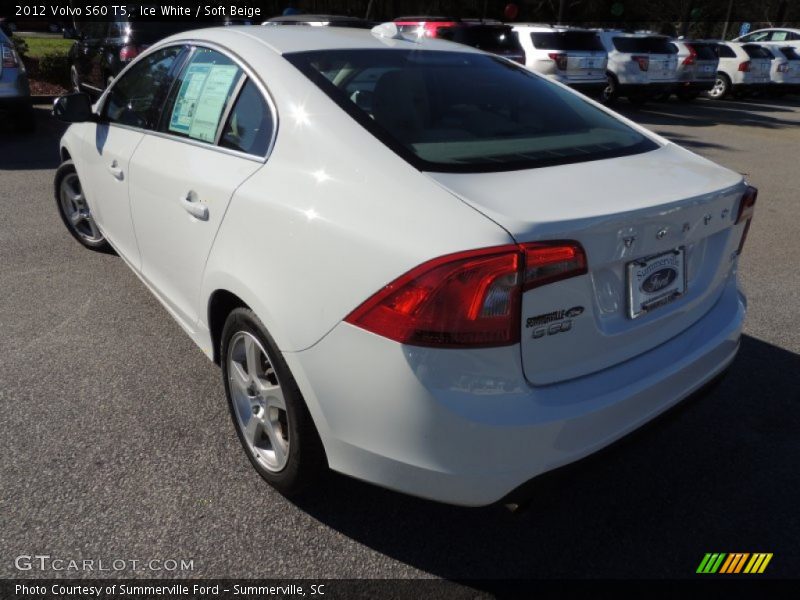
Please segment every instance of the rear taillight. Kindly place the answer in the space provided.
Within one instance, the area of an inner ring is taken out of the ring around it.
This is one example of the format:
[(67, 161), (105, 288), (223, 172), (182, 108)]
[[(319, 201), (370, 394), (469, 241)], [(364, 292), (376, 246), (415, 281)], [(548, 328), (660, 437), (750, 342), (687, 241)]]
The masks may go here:
[(567, 70), (568, 62), (568, 55), (564, 53), (549, 53), (548, 55), (550, 59), (554, 61), (558, 70)]
[(738, 69), (738, 71), (743, 72), (749, 72), (751, 67), (751, 63), (749, 60), (743, 62), (739, 64)]
[(519, 342), (521, 301), (523, 291), (587, 272), (583, 248), (576, 242), (559, 241), (506, 246), (463, 252), (434, 259), (423, 264), (389, 284), (366, 301), (345, 319), (349, 323), (404, 344), (450, 348), (505, 346)]
[(685, 66), (690, 66), (696, 64), (697, 52), (692, 45), (687, 44), (687, 48), (690, 53), (681, 63)]
[(133, 60), (139, 54), (140, 50), (136, 46), (130, 45), (125, 45), (120, 49), (119, 54), (119, 58), (121, 62), (127, 62)]
[(744, 244), (746, 240), (754, 213), (754, 209), (758, 193), (758, 189), (752, 186), (748, 186), (744, 193), (740, 203), (736, 220), (736, 225), (745, 222), (744, 230), (736, 253), (741, 254)]
[(632, 56), (632, 60), (637, 63), (641, 71), (648, 71), (649, 67), (649, 56)]
[(2, 45), (2, 66), (10, 68), (17, 67), (19, 66), (19, 61), (17, 55), (15, 51), (12, 47), (6, 45)]

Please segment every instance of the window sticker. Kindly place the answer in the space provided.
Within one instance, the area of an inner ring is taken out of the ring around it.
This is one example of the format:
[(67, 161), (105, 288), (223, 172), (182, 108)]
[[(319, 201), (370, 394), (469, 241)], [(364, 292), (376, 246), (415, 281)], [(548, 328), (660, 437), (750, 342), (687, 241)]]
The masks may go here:
[(208, 142), (214, 141), (221, 114), (231, 89), (239, 73), (239, 68), (234, 65), (219, 65), (204, 63), (192, 63), (187, 69), (170, 119), (169, 130), (196, 139)]

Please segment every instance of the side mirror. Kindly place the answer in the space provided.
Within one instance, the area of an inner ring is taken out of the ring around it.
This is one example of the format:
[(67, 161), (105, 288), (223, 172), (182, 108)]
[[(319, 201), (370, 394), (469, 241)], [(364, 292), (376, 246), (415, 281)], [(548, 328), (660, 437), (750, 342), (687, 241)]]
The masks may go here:
[(62, 121), (70, 123), (85, 122), (98, 120), (93, 112), (90, 97), (85, 93), (72, 93), (60, 97), (55, 100), (53, 104), (52, 114), (56, 118)]

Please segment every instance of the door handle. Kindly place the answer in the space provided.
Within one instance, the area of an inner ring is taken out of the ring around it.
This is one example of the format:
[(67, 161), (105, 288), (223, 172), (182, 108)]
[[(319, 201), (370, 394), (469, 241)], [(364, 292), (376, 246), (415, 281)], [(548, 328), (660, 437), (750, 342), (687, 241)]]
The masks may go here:
[(116, 179), (121, 180), (124, 178), (124, 174), (122, 168), (119, 167), (116, 160), (109, 165), (108, 170)]
[(184, 196), (180, 197), (180, 202), (183, 207), (189, 214), (198, 219), (204, 221), (208, 219), (209, 214), (208, 207), (198, 201), (191, 199), (194, 195), (191, 191)]

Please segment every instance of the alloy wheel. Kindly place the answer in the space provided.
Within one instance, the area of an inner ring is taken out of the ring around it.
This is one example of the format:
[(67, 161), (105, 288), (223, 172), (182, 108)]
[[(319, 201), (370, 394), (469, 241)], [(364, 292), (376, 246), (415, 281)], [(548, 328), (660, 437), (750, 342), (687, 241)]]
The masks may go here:
[(239, 331), (232, 338), (229, 345), (227, 360), (227, 369), (230, 393), (238, 427), (247, 448), (264, 468), (272, 472), (279, 472), (286, 466), (290, 447), (288, 416), (283, 389), (271, 360), (260, 341), (249, 332)]
[(87, 242), (94, 244), (103, 241), (103, 235), (99, 230), (92, 216), (84, 195), (78, 176), (74, 173), (70, 173), (63, 178), (60, 185), (59, 194), (62, 210), (71, 229), (81, 238)]

